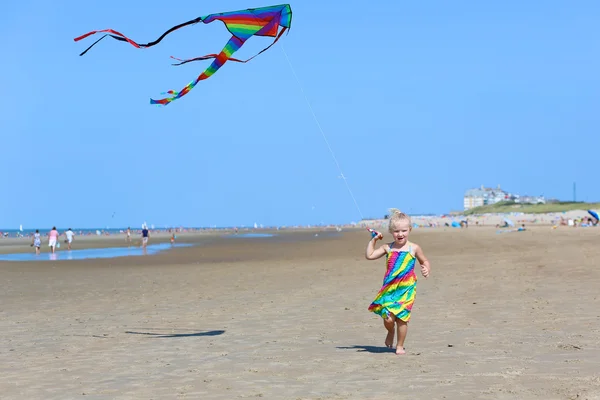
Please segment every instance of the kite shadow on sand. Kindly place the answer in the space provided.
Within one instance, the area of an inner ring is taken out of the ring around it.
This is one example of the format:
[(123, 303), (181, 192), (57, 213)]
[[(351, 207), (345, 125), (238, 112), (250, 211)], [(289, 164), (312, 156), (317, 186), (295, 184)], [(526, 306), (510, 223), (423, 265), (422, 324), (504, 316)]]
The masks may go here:
[(395, 352), (395, 349), (391, 349), (386, 347), (380, 346), (355, 345), (354, 346), (340, 347), (336, 347), (337, 349), (346, 350), (355, 350), (358, 352), (381, 353), (384, 353)]
[(129, 334), (144, 335), (150, 338), (178, 338), (195, 337), (212, 336), (216, 336), (221, 335), (226, 332), (223, 330), (214, 330), (212, 331), (207, 331), (188, 333), (164, 333), (142, 332), (126, 331), (125, 333)]

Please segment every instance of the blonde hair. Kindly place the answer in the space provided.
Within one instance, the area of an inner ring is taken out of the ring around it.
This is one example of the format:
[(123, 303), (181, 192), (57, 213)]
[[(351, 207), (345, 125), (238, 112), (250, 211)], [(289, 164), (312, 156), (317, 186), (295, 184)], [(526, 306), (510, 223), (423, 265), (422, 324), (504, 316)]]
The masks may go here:
[(401, 221), (408, 221), (410, 227), (412, 228), (412, 224), (410, 216), (409, 216), (398, 209), (394, 208), (390, 208), (392, 209), (389, 209), (389, 231), (392, 232), (395, 225), (396, 224)]

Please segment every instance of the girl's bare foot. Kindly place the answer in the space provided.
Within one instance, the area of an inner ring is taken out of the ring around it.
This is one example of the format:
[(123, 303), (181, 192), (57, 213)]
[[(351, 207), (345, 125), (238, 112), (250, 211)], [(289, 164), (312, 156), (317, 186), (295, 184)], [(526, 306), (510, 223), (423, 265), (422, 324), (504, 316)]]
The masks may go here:
[(393, 348), (394, 335), (394, 331), (392, 330), (393, 331), (388, 331), (385, 341), (385, 344), (387, 348)]
[(398, 355), (402, 355), (406, 354), (406, 352), (404, 348), (405, 347), (398, 346), (396, 350), (396, 354)]

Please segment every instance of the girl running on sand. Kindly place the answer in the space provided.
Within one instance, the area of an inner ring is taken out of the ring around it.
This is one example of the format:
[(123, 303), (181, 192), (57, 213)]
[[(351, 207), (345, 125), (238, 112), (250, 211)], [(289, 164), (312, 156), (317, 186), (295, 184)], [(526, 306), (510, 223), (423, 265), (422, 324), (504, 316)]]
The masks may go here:
[(383, 318), (384, 325), (388, 332), (385, 341), (386, 347), (393, 348), (395, 328), (397, 337), (396, 355), (405, 354), (404, 344), (407, 333), (407, 328), (416, 294), (417, 275), (414, 270), (415, 260), (419, 261), (422, 275), (427, 278), (430, 272), (430, 264), (419, 245), (408, 241), (408, 237), (413, 227), (409, 216), (396, 209), (390, 209), (389, 230), (395, 240), (389, 244), (384, 244), (375, 250), (375, 243), (383, 238), (382, 234), (374, 231), (372, 239), (368, 242), (364, 256), (369, 260), (376, 260), (386, 255), (386, 271), (381, 289), (368, 309)]

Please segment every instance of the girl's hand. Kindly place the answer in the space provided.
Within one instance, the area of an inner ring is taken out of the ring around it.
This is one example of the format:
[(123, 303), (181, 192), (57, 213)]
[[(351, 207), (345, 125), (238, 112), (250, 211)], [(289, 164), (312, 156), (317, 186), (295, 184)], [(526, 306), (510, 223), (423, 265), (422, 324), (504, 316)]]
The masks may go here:
[(376, 242), (378, 240), (384, 239), (383, 238), (383, 234), (379, 232), (372, 229), (370, 229), (371, 235), (372, 235), (372, 239)]
[(422, 275), (426, 278), (428, 278), (429, 274), (429, 268), (424, 265), (421, 265), (421, 269)]

